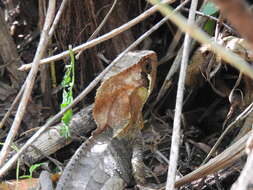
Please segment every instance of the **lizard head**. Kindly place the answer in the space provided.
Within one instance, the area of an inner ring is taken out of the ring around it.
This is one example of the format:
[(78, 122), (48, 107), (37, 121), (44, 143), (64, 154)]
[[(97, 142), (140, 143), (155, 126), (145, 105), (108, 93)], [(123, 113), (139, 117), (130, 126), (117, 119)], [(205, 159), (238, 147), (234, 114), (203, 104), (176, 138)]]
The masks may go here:
[(145, 51), (129, 52), (121, 58), (108, 74), (97, 91), (94, 108), (93, 109), (93, 116), (98, 126), (98, 127), (94, 134), (98, 134), (105, 130), (109, 127), (113, 129), (113, 131), (119, 131), (114, 133), (114, 137), (115, 136), (120, 133), (122, 134), (124, 133), (128, 134), (127, 129), (131, 129), (137, 123), (141, 120), (141, 112), (144, 105), (151, 92), (154, 87), (154, 83), (156, 76), (157, 59), (155, 52), (146, 50)]
[(142, 80), (144, 81), (144, 85), (148, 90), (149, 93), (148, 94), (149, 96), (152, 91), (153, 90), (156, 78), (157, 68), (157, 60), (156, 53), (152, 51), (144, 51), (143, 54), (147, 53), (145, 54), (148, 54), (142, 58), (139, 63), (140, 63), (141, 68), (141, 72)]

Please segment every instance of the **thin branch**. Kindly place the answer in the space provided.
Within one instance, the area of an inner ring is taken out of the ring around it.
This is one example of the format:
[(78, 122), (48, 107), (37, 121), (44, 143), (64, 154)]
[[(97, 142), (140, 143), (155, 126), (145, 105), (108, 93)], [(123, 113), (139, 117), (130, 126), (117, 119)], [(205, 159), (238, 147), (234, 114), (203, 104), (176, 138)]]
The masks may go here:
[[(177, 164), (179, 151), (180, 141), (180, 129), (182, 109), (184, 92), (185, 80), (187, 67), (189, 58), (190, 48), (190, 44), (191, 40), (190, 36), (186, 33), (185, 37), (184, 42), (183, 52), (179, 78), (178, 85), (176, 101), (175, 113), (173, 125), (173, 129), (171, 147), (169, 165), (168, 173), (167, 177), (166, 190), (173, 190), (174, 188), (175, 181), (177, 168)], [(195, 17), (195, 12), (197, 8), (198, 0), (192, 0), (189, 15), (188, 24), (190, 25), (194, 23)]]
[(63, 12), (66, 6), (66, 3), (69, 1), (67, 0), (63, 0), (59, 9), (58, 10), (54, 20), (48, 34), (49, 37), (47, 38), (51, 39), (56, 27), (58, 24), (62, 14), (63, 14)]
[(10, 145), (11, 145), (16, 135), (26, 110), (26, 107), (32, 91), (34, 83), (38, 70), (38, 64), (44, 53), (49, 39), (48, 38), (48, 32), (50, 28), (51, 23), (52, 23), (55, 11), (55, 0), (51, 0), (48, 6), (48, 9), (41, 37), (35, 56), (32, 66), (32, 68), (25, 82), (25, 87), (23, 95), (16, 114), (12, 125), (4, 144), (0, 154), (0, 166), (2, 166), (5, 160), (10, 149)]
[[(249, 132), (246, 134), (228, 148), (205, 164), (200, 166), (200, 167), (185, 176), (184, 176), (178, 180), (177, 181), (175, 185), (177, 187), (181, 186), (185, 184), (204, 177), (208, 175), (216, 172), (228, 166), (239, 159), (240, 157), (244, 155), (244, 150), (247, 139), (251, 136), (251, 132)], [(236, 117), (236, 119), (227, 127), (230, 128), (237, 123), (248, 117), (249, 118), (253, 108), (253, 103), (251, 103), (240, 115)]]
[[(100, 24), (94, 32), (89, 38), (88, 41), (89, 41), (95, 38), (98, 34), (102, 28), (105, 24), (112, 12), (116, 6), (116, 5), (118, 1), (119, 0), (114, 0), (113, 4), (108, 12)], [(79, 54), (81, 53), (80, 51)]]
[[(253, 15), (246, 3), (246, 1), (238, 0), (213, 0), (219, 7), (221, 12), (231, 23), (238, 31), (244, 38), (248, 40), (250, 47), (253, 51), (253, 37), (252, 30), (251, 26), (253, 25)], [(252, 188), (252, 184), (253, 182), (252, 178), (253, 158), (253, 134), (251, 131), (251, 135), (249, 138), (246, 146), (246, 150), (248, 154), (247, 162), (246, 163), (236, 183), (232, 186), (231, 190), (239, 189), (243, 190), (250, 189)], [(250, 122), (250, 125), (252, 125), (252, 122)]]
[(251, 103), (241, 114), (237, 116), (235, 120), (229, 124), (220, 136), (213, 146), (204, 160), (202, 164), (206, 163), (210, 158), (216, 150), (218, 146), (219, 146), (223, 139), (228, 133), (230, 131), (234, 128), (236, 123), (240, 120), (246, 119), (244, 118), (247, 117), (253, 110), (253, 103)]
[(173, 11), (171, 7), (167, 5), (167, 6), (163, 5), (157, 0), (149, 0), (151, 3), (159, 5), (159, 10), (165, 15), (169, 17), (171, 21), (175, 23), (181, 30), (187, 33), (193, 38), (210, 48), (210, 49), (224, 60), (251, 78), (253, 78), (253, 70), (251, 66), (243, 59), (239, 56), (232, 52), (228, 50), (224, 47), (214, 42), (213, 39), (199, 28), (196, 24), (192, 24), (190, 25), (185, 22), (187, 22), (185, 18), (181, 15)]
[(245, 154), (244, 150), (246, 142), (250, 135), (249, 131), (247, 134), (237, 141), (231, 146), (202, 166), (201, 166), (195, 170), (188, 174), (177, 180), (175, 186), (179, 187), (186, 184), (196, 180), (200, 178), (202, 178), (210, 174), (212, 174), (230, 165), (236, 161), (237, 161)]
[[(108, 40), (131, 28), (132, 27), (142, 21), (156, 12), (158, 8), (158, 6), (154, 6), (144, 12), (137, 17), (123, 25), (93, 40), (89, 41), (74, 48), (73, 47), (73, 52), (76, 53), (83, 51), (95, 46), (96, 45)], [(59, 54), (43, 59), (40, 61), (40, 65), (45, 64), (62, 59), (68, 56), (69, 55), (69, 51), (68, 50)], [(23, 71), (27, 70), (31, 68), (31, 64), (25, 64), (18, 69), (22, 71)], [(165, 3), (171, 3), (175, 1), (176, 0), (164, 0), (162, 4)]]
[[(118, 0), (114, 0), (113, 4), (108, 12), (100, 24), (97, 28), (89, 38), (87, 41), (91, 41), (92, 39), (96, 38), (98, 34), (102, 28), (105, 24), (111, 14), (114, 9), (116, 5)], [(80, 56), (83, 51), (81, 51), (76, 55), (76, 59), (79, 59)]]
[[(124, 56), (125, 53), (134, 48), (140, 43), (149, 35), (159, 27), (157, 26), (161, 26), (161, 22), (160, 20), (159, 25), (157, 24), (150, 29), (150, 30), (145, 33), (132, 44), (119, 55), (110, 65), (93, 80), (73, 101), (72, 104), (69, 105), (63, 109), (53, 117), (34, 134), (23, 146), (0, 170), (0, 177), (4, 175), (13, 165), (17, 160), (21, 154), (23, 154), (28, 147), (50, 126), (52, 125), (62, 117), (65, 112), (73, 107), (85, 97), (98, 83), (104, 76), (118, 61), (120, 59)], [(180, 9), (183, 6), (179, 5)], [(165, 21), (165, 19), (162, 20)]]
[[(19, 92), (15, 98), (11, 106), (8, 110), (6, 114), (4, 116), (0, 123), (0, 130), (3, 127), (6, 121), (10, 115), (15, 106), (19, 100), (23, 92), (25, 87), (25, 83), (24, 83), (21, 88)], [(51, 38), (53, 34), (53, 32), (58, 23), (61, 16), (66, 6), (66, 4), (68, 0), (63, 0), (61, 5), (56, 15), (53, 23), (51, 28), (49, 32), (49, 38)]]
[[(232, 32), (235, 30), (232, 28), (228, 25), (219, 19), (213, 16), (204, 14), (203, 12), (197, 11), (196, 10), (196, 15), (200, 16), (205, 17), (218, 23), (221, 24), (225, 27), (230, 31)], [(185, 8), (183, 10), (189, 11), (189, 9)]]
[(249, 26), (253, 26), (253, 15), (249, 8), (248, 9), (249, 5), (246, 4), (246, 1), (242, 0), (211, 0), (214, 2), (219, 6), (221, 12), (231, 23), (243, 37), (249, 41), (252, 50), (253, 48), (253, 37), (252, 28)]
[(253, 167), (253, 150), (252, 152), (253, 144), (253, 130), (252, 132), (251, 130), (249, 139), (247, 140), (246, 147), (246, 152), (248, 155), (246, 163), (243, 169), (240, 174), (239, 178), (237, 180), (233, 185), (231, 189), (232, 190), (236, 190), (238, 189), (243, 190), (247, 190), (252, 189), (253, 177), (252, 169)]
[[(161, 99), (166, 93), (168, 89), (169, 89), (172, 83), (171, 84), (171, 79), (175, 73), (179, 70), (179, 67), (181, 62), (183, 49), (183, 45), (182, 45), (177, 53), (177, 55), (173, 62), (165, 79), (163, 82), (162, 86), (159, 90), (158, 94), (153, 104), (154, 107)], [(206, 21), (206, 18), (204, 17), (200, 17), (196, 19), (196, 24), (201, 27), (202, 26), (203, 26)], [(192, 41), (191, 46), (192, 49), (195, 46), (196, 42), (197, 41)], [(202, 7), (206, 5), (203, 2)]]
[(26, 83), (24, 83), (18, 93), (11, 105), (10, 107), (2, 119), (0, 123), (0, 129), (2, 128), (9, 117), (15, 106), (17, 104), (21, 97), (24, 91), (26, 85), (24, 84)]

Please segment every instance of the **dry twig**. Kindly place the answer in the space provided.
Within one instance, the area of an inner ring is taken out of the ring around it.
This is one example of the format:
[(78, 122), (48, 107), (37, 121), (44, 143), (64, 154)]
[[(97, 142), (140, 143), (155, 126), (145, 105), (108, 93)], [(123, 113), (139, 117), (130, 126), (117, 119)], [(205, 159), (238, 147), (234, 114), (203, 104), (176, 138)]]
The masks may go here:
[[(23, 93), (25, 87), (25, 83), (24, 83), (21, 88), (19, 92), (15, 98), (13, 102), (8, 110), (4, 116), (0, 123), (0, 127), (1, 129), (10, 115), (15, 106), (18, 102), (20, 98)], [(52, 36), (56, 26), (57, 26), (58, 23), (63, 12), (65, 7), (68, 0), (63, 0), (59, 9), (56, 15), (53, 23), (51, 28), (50, 29), (49, 34), (48, 36), (50, 40)]]
[(245, 1), (239, 0), (211, 0), (214, 2), (219, 6), (221, 12), (231, 23), (238, 31), (244, 38), (248, 40), (251, 46), (251, 49), (253, 49), (253, 37), (252, 28), (248, 26), (253, 26), (253, 16), (249, 8), (247, 8), (247, 5)]
[(227, 62), (238, 69), (243, 73), (247, 75), (251, 78), (253, 78), (253, 70), (251, 66), (243, 59), (234, 53), (230, 51), (223, 47), (223, 46), (219, 45), (212, 40), (209, 35), (208, 35), (200, 29), (199, 28), (199, 27), (194, 24), (190, 25), (186, 23), (186, 19), (181, 15), (173, 11), (171, 7), (163, 5), (157, 0), (149, 0), (151, 3), (159, 5), (159, 10), (166, 16), (168, 16), (170, 20), (176, 24), (181, 30), (189, 34), (190, 36), (208, 47), (215, 53)]
[(252, 171), (253, 165), (253, 131), (250, 131), (251, 135), (248, 140), (246, 144), (246, 152), (248, 155), (248, 157), (245, 165), (239, 177), (235, 183), (233, 185), (231, 189), (232, 190), (240, 189), (241, 190), (248, 190), (252, 189), (253, 179), (253, 175)]
[[(152, 7), (141, 14), (137, 17), (125, 24), (93, 40), (89, 41), (74, 48), (73, 47), (73, 52), (75, 53), (86, 50), (114, 37), (125, 31), (129, 29), (140, 22), (153, 14), (157, 11), (158, 7), (159, 6), (154, 6)], [(56, 61), (68, 56), (69, 55), (69, 51), (65, 51), (59, 54), (44, 59), (40, 61), (40, 65), (49, 63), (53, 61)], [(19, 70), (23, 71), (27, 70), (31, 68), (31, 64), (26, 64), (19, 68)], [(174, 0), (165, 0), (161, 3), (170, 3), (174, 2)]]
[[(155, 30), (159, 27), (152, 27), (151, 29), (144, 34), (132, 44), (115, 59), (104, 71), (100, 73), (100, 75), (95, 78), (77, 97), (73, 100), (73, 102), (63, 109), (53, 117), (43, 126), (28, 140), (25, 144), (0, 170), (0, 177), (3, 176), (6, 171), (8, 171), (17, 160), (20, 155), (39, 137), (42, 133), (44, 133), (47, 128), (52, 125), (58, 120), (62, 117), (65, 112), (73, 107), (87, 95), (98, 83), (104, 76), (118, 61), (118, 60), (122, 58), (124, 54), (135, 47), (141, 42), (149, 35)], [(172, 0), (170, 1), (173, 2)]]
[[(244, 135), (244, 136), (218, 155), (205, 164), (201, 166), (197, 169), (183, 177), (178, 180), (177, 179), (176, 186), (178, 187), (185, 184), (198, 179), (206, 176), (207, 175), (214, 173), (236, 161), (244, 154), (245, 142), (246, 144), (247, 139), (250, 135), (250, 132)], [(224, 135), (235, 123), (246, 118), (244, 125), (251, 125), (252, 122), (250, 122), (253, 115), (252, 108), (253, 110), (253, 102), (227, 127), (229, 129), (225, 131), (224, 132), (220, 137), (221, 139)], [(218, 143), (221, 141), (219, 140), (216, 142)]]
[[(172, 141), (171, 146), (169, 165), (168, 173), (167, 178), (166, 190), (173, 190), (174, 188), (175, 181), (177, 168), (177, 164), (179, 151), (180, 141), (180, 130), (181, 118), (183, 101), (184, 91), (185, 80), (188, 61), (189, 59), (190, 48), (190, 44), (191, 40), (189, 35), (187, 33), (185, 36), (184, 43), (182, 60), (180, 70), (177, 93), (176, 102), (175, 113), (173, 125)], [(195, 11), (197, 8), (198, 0), (192, 0), (190, 10), (188, 22), (189, 25), (193, 23), (195, 19)]]
[(244, 151), (245, 145), (247, 140), (250, 135), (249, 131), (248, 133), (228, 148), (211, 160), (202, 166), (201, 166), (192, 172), (183, 177), (176, 181), (175, 186), (178, 187), (191, 182), (200, 178), (204, 177), (208, 175), (216, 172), (223, 168), (228, 166), (236, 161), (244, 155)]
[(25, 86), (26, 86), (25, 83), (24, 83), (16, 96), (10, 107), (7, 112), (6, 112), (4, 116), (0, 122), (0, 129), (2, 128), (9, 117), (11, 113), (21, 97), (23, 93)]
[(48, 36), (48, 32), (52, 23), (55, 11), (55, 1), (51, 0), (49, 4), (46, 18), (39, 45), (36, 52), (33, 63), (32, 68), (25, 82), (26, 83), (26, 87), (24, 90), (24, 92), (16, 114), (13, 123), (6, 139), (0, 155), (0, 166), (2, 166), (5, 160), (10, 149), (10, 146), (14, 139), (16, 135), (24, 115), (28, 101), (32, 91), (35, 80), (38, 70), (38, 64), (44, 53), (49, 39)]
[[(100, 24), (97, 28), (89, 38), (87, 41), (91, 41), (92, 39), (96, 38), (98, 34), (102, 28), (105, 24), (112, 12), (116, 6), (118, 0), (114, 0), (114, 1), (110, 9)], [(79, 58), (83, 51), (81, 51), (76, 55), (76, 59), (80, 59)]]
[[(248, 26), (253, 26), (253, 15), (249, 8), (248, 8), (246, 3), (245, 1), (237, 0), (213, 0), (219, 7), (221, 12), (231, 23), (245, 39), (247, 39), (249, 43), (252, 50), (253, 50), (253, 39), (252, 28)], [(241, 173), (237, 181), (233, 186), (232, 189), (243, 189), (241, 190), (251, 189), (253, 181), (252, 180), (252, 172), (251, 172), (253, 165), (253, 153), (252, 148), (253, 140), (253, 133), (251, 133), (251, 135), (248, 141), (251, 146), (248, 146), (248, 156), (247, 161), (242, 172)]]

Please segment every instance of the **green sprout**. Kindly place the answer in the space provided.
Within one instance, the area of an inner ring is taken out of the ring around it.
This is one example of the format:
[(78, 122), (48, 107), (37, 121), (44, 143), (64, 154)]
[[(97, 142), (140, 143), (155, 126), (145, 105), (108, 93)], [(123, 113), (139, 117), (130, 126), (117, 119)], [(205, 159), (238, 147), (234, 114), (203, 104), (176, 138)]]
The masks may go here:
[(42, 165), (45, 163), (39, 163), (37, 164), (33, 164), (29, 169), (29, 175), (23, 175), (18, 178), (22, 179), (31, 179), (34, 171)]
[[(66, 65), (65, 67), (66, 69), (65, 74), (63, 80), (61, 84), (63, 88), (63, 99), (61, 105), (61, 110), (63, 109), (73, 102), (73, 93), (74, 79), (75, 74), (74, 65), (75, 62), (74, 53), (72, 50), (71, 46), (70, 45), (69, 50), (71, 60), (70, 64)], [(69, 128), (69, 124), (71, 119), (73, 115), (73, 113), (72, 109), (70, 109), (66, 111), (61, 120), (63, 124), (63, 126), (61, 126), (61, 129), (60, 134), (66, 138), (68, 138), (71, 136)]]

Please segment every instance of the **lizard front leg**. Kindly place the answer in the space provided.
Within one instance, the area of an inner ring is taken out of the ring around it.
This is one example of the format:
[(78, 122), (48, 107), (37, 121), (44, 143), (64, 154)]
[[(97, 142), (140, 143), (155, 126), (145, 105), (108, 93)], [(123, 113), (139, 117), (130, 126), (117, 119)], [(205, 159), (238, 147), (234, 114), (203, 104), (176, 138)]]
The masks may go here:
[(146, 180), (145, 179), (145, 166), (143, 160), (143, 139), (142, 139), (139, 134), (139, 137), (135, 139), (134, 143), (133, 144), (133, 150), (131, 162), (132, 166), (133, 174), (135, 180), (137, 184), (141, 184), (141, 185), (145, 184)]

